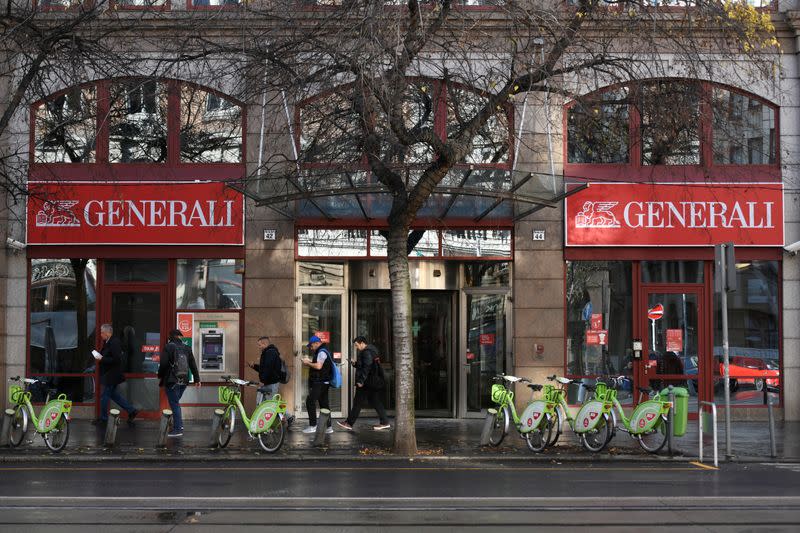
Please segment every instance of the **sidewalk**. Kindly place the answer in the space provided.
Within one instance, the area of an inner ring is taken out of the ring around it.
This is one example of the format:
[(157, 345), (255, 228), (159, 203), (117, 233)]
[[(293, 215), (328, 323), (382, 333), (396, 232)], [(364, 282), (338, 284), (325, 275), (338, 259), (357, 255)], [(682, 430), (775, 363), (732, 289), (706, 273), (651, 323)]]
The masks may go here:
[[(133, 429), (122, 423), (118, 430), (116, 445), (111, 450), (103, 447), (104, 428), (93, 427), (88, 420), (72, 420), (70, 438), (65, 450), (58, 454), (50, 453), (39, 436), (30, 430), (21, 448), (0, 448), (0, 463), (35, 460), (58, 461), (136, 460), (281, 459), (356, 459), (371, 460), (391, 458), (392, 431), (374, 431), (370, 428), (377, 420), (360, 419), (354, 432), (343, 431), (334, 423), (335, 434), (327, 435), (327, 446), (318, 449), (312, 445), (313, 435), (301, 433), (306, 421), (298, 420), (288, 433), (282, 448), (275, 455), (262, 452), (257, 440), (250, 440), (239, 422), (229, 445), (224, 449), (212, 449), (209, 445), (210, 421), (188, 419), (183, 437), (168, 439), (167, 448), (156, 448), (158, 421), (138, 421)], [(531, 452), (513, 428), (500, 447), (480, 447), (479, 443), (483, 420), (447, 419), (417, 419), (417, 436), (420, 459), (561, 461), (618, 460), (640, 461), (665, 460), (696, 460), (698, 452), (697, 421), (690, 421), (687, 434), (674, 440), (675, 457), (669, 458), (666, 447), (656, 456), (643, 452), (635, 440), (619, 430), (604, 452), (592, 454), (583, 449), (571, 431), (562, 434), (556, 446), (539, 454)], [(777, 459), (771, 459), (768, 426), (767, 422), (736, 422), (732, 424), (734, 461), (777, 461), (800, 462), (800, 422), (776, 423)], [(725, 439), (723, 423), (719, 423), (718, 432), (720, 461), (724, 461)], [(705, 448), (706, 462), (713, 460), (710, 437)]]

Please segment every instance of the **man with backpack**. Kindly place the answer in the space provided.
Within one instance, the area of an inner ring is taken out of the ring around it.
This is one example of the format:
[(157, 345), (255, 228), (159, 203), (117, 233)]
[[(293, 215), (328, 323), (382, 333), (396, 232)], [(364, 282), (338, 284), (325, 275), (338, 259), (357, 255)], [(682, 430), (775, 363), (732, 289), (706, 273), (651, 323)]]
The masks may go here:
[[(262, 385), (258, 390), (257, 397), (257, 405), (263, 401), (272, 399), (279, 391), (280, 383), (289, 383), (289, 371), (276, 346), (271, 343), (268, 336), (262, 336), (257, 341), (257, 345), (261, 349), (259, 363), (249, 363), (250, 368), (258, 372), (259, 378)], [(295, 418), (287, 412), (287, 425), (291, 425)]]
[[(308, 388), (309, 392), (306, 403), (309, 422), (309, 426), (303, 430), (303, 433), (316, 433), (317, 414), (316, 403), (321, 408), (329, 409), (329, 403), (328, 392), (334, 372), (333, 366), (335, 363), (328, 349), (318, 336), (314, 335), (309, 338), (308, 346), (312, 352), (312, 357), (303, 359), (302, 364), (309, 367)], [(329, 417), (326, 433), (333, 433)]]
[(169, 332), (169, 339), (160, 361), (158, 373), (159, 385), (164, 387), (173, 416), (173, 428), (168, 437), (178, 437), (183, 435), (183, 424), (180, 400), (192, 376), (196, 387), (200, 387), (200, 377), (191, 348), (182, 342), (182, 332), (178, 329), (174, 329)]
[(380, 397), (385, 387), (385, 378), (377, 350), (373, 345), (367, 343), (367, 339), (363, 336), (359, 336), (354, 339), (353, 343), (358, 352), (357, 358), (355, 362), (356, 376), (356, 389), (352, 407), (346, 422), (336, 422), (342, 428), (348, 431), (353, 431), (353, 425), (356, 421), (364, 404), (368, 403), (377, 413), (379, 417), (379, 424), (372, 427), (375, 431), (390, 429), (390, 425)]

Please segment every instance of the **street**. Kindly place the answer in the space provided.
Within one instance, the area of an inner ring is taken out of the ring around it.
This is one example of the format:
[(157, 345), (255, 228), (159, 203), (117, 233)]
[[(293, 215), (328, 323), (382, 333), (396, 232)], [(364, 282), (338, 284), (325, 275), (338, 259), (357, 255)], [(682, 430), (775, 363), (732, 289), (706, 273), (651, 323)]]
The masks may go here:
[(667, 531), (679, 528), (683, 531), (796, 531), (800, 520), (800, 464), (740, 463), (722, 464), (719, 470), (692, 462), (584, 462), (542, 463), (482, 461), (459, 462), (435, 460), (374, 460), (256, 462), (125, 462), (69, 464), (31, 462), (0, 466), (0, 531), (52, 531), (52, 524), (59, 524), (58, 531), (235, 531), (263, 530), (266, 524), (282, 531), (367, 531), (372, 530), (393, 531), (465, 529), (478, 530), (507, 526), (520, 529), (533, 524), (558, 532), (586, 528), (603, 531)]

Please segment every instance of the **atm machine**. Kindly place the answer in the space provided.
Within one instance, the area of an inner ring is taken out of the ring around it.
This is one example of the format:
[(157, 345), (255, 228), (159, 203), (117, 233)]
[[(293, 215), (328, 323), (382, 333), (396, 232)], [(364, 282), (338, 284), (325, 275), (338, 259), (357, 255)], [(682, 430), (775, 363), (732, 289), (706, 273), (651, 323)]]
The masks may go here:
[(225, 369), (224, 363), (225, 343), (225, 335), (223, 329), (200, 329), (200, 354), (201, 366), (200, 370), (221, 371)]

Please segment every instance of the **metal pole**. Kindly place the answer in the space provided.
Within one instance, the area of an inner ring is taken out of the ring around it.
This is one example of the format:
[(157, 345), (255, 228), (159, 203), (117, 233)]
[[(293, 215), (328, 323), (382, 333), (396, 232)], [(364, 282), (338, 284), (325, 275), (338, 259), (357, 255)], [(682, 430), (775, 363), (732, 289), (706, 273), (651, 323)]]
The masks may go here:
[(113, 447), (115, 443), (120, 412), (118, 409), (110, 409), (106, 427), (106, 430), (104, 438), (104, 445), (107, 447)]
[(172, 418), (173, 414), (171, 410), (165, 408), (162, 412), (162, 416), (160, 420), (158, 439), (156, 447), (166, 447), (166, 443), (170, 426), (171, 426)]
[(214, 448), (219, 447), (219, 434), (221, 430), (223, 416), (225, 415), (225, 411), (221, 409), (215, 409), (213, 414), (211, 430), (209, 437), (209, 447)]
[(704, 450), (703, 429), (703, 420), (704, 416), (703, 409), (703, 402), (699, 402), (698, 424), (699, 446), (698, 460), (701, 464), (703, 461)]
[(321, 408), (317, 423), (315, 437), (313, 443), (314, 446), (324, 446), (325, 442), (325, 436), (327, 428), (331, 413), (329, 409)]
[(668, 414), (667, 440), (668, 446), (668, 452), (671, 457), (673, 454), (673, 427), (674, 421), (675, 399), (675, 395), (673, 389), (673, 385), (668, 385), (668, 397), (670, 404), (670, 408)]
[(0, 447), (4, 447), (10, 445), (10, 434), (13, 418), (16, 412), (12, 409), (6, 409), (3, 416), (2, 424), (2, 428), (0, 431)]
[[(725, 413), (726, 459), (730, 460), (733, 456), (732, 452), (731, 431), (730, 389), (729, 360), (728, 312), (727, 305), (727, 279), (720, 290), (721, 301), (722, 321), (723, 363), (724, 391)], [(725, 250), (727, 245), (722, 243), (721, 266), (721, 270), (724, 276), (727, 271)]]
[(493, 425), (494, 425), (497, 414), (497, 410), (493, 408), (489, 408), (486, 415), (481, 435), (480, 442), (480, 446), (486, 446), (490, 444), (490, 437)]
[[(769, 428), (770, 442), (771, 457), (776, 459), (777, 455), (776, 442), (775, 436), (774, 421), (773, 405), (772, 401), (768, 401), (767, 405), (768, 409)], [(766, 381), (764, 386), (766, 390)]]

